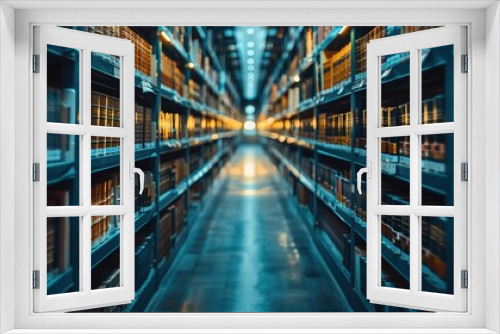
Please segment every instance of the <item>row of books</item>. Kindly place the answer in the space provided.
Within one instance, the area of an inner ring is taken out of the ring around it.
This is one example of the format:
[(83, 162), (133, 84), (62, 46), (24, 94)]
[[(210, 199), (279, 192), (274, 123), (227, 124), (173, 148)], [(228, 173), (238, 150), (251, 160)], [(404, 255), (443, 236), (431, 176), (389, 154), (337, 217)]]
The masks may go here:
[(161, 259), (167, 258), (170, 253), (172, 246), (172, 238), (175, 234), (175, 227), (176, 209), (175, 205), (171, 205), (160, 213), (158, 229), (157, 243), (158, 247), (158, 258)]
[(355, 56), (356, 58), (356, 74), (366, 72), (366, 64), (367, 48), (367, 44), (372, 40), (381, 38), (386, 37), (387, 32), (385, 26), (377, 26), (371, 30), (366, 34), (360, 38), (356, 39), (355, 43), (356, 47), (355, 46), (356, 52)]
[(97, 126), (114, 127), (120, 127), (120, 99), (117, 97), (111, 96), (97, 92), (98, 91), (92, 91), (91, 96), (91, 125)]
[(125, 26), (87, 26), (82, 29), (87, 32), (130, 40), (135, 46), (135, 65), (136, 69), (146, 75), (150, 75), (151, 71), (151, 52), (152, 48), (150, 43), (149, 43), (143, 38), (129, 27)]
[(350, 78), (351, 72), (351, 44), (349, 43), (337, 51), (324, 51), (321, 58), (322, 62), (323, 80), (323, 90), (327, 90), (344, 81)]
[(120, 231), (120, 216), (92, 216), (91, 221), (91, 239), (92, 247), (95, 247), (103, 243), (110, 237), (114, 235)]
[(319, 114), (318, 119), (318, 141), (333, 144), (350, 145), (351, 141), (351, 135), (353, 122), (352, 121), (352, 116), (351, 112), (345, 112), (336, 114), (324, 113)]
[(119, 170), (117, 170), (113, 172), (100, 173), (96, 175), (92, 175), (91, 190), (91, 205), (120, 205), (120, 179)]
[(183, 137), (182, 129), (182, 125), (181, 127), (183, 116), (177, 113), (160, 111), (159, 116), (159, 123), (158, 128), (159, 138), (161, 142), (172, 140), (179, 140)]
[(163, 194), (170, 190), (175, 188), (181, 184), (181, 182), (187, 178), (188, 169), (185, 157), (181, 156), (176, 158), (162, 159), (160, 162), (159, 170), (160, 176), (160, 193)]
[(152, 108), (139, 105), (140, 104), (136, 103), (135, 108), (135, 140), (136, 148), (149, 148), (154, 146), (155, 134), (155, 125), (152, 121)]
[(302, 138), (310, 139), (314, 139), (315, 135), (315, 120), (313, 116), (311, 115), (312, 116), (301, 118), (300, 120), (299, 137)]
[(162, 71), (161, 80), (162, 84), (176, 91), (179, 95), (184, 96), (183, 88), (185, 84), (185, 75), (181, 67), (180, 63), (172, 59), (168, 56), (162, 52), (161, 59), (161, 73)]

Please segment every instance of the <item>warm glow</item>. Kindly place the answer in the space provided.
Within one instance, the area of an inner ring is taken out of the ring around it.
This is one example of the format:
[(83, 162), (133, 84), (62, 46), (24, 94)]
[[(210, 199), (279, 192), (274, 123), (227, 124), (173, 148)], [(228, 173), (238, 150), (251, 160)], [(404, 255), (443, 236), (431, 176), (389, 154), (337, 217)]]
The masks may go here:
[(345, 31), (348, 26), (343, 26), (340, 32), (338, 33), (341, 34)]
[(186, 65), (187, 68), (189, 69), (193, 69), (195, 66), (193, 62), (188, 62)]
[(244, 124), (244, 129), (248, 131), (254, 131), (256, 129), (256, 125), (254, 121), (245, 121)]
[(255, 161), (256, 160), (251, 159), (244, 161), (243, 172), (243, 176), (246, 178), (253, 178), (256, 176)]
[(162, 31), (161, 34), (162, 38), (168, 43), (171, 43), (171, 40), (165, 31)]
[(297, 73), (295, 76), (294, 74), (293, 81), (293, 82), (297, 83), (300, 82), (300, 77)]

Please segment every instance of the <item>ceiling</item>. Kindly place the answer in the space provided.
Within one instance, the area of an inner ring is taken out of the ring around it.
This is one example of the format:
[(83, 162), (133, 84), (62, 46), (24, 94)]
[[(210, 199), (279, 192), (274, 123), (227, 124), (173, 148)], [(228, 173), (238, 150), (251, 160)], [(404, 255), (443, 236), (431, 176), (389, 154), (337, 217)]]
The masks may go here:
[(259, 98), (259, 94), (276, 64), (283, 47), (283, 37), (288, 27), (239, 26), (234, 26), (230, 27), (206, 27), (213, 30), (214, 42), (214, 46), (219, 54), (222, 55), (222, 63), (224, 63), (227, 71), (232, 78), (245, 104), (251, 104)]

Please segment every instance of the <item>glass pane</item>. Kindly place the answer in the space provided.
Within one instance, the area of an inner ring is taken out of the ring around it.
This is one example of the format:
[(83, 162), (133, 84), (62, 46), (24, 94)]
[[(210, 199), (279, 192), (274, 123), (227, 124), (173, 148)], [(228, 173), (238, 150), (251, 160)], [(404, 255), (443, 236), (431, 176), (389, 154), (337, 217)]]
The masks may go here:
[(91, 80), (92, 82), (92, 110), (91, 123), (92, 125), (112, 127), (120, 127), (120, 57), (96, 52), (92, 52), (91, 60), (92, 64)]
[(450, 294), (453, 294), (454, 251), (453, 241), (454, 237), (454, 219), (451, 217), (422, 217), (422, 291)]
[(409, 270), (410, 266), (409, 262), (410, 242), (410, 216), (381, 216), (381, 246), (382, 251), (381, 274), (381, 286), (405, 289), (409, 289)]
[(422, 159), (421, 163), (422, 189), (422, 205), (454, 206), (454, 134), (440, 134), (438, 135), (425, 135), (421, 137), (422, 144), (421, 149)]
[(120, 205), (120, 138), (102, 137), (91, 136), (91, 141), (92, 153), (91, 162), (92, 173), (91, 180), (91, 205)]
[(121, 216), (92, 216), (91, 221), (92, 266), (91, 285), (92, 289), (102, 289), (120, 286), (120, 238)]
[(410, 151), (410, 139), (408, 135), (403, 137), (395, 137), (381, 138), (381, 176), (382, 180), (381, 187), (381, 204), (398, 205), (405, 205), (409, 204), (409, 169), (410, 161), (409, 157)]
[(408, 51), (403, 53), (393, 54), (382, 57), (381, 76), (382, 85), (381, 88), (381, 127), (387, 127), (409, 125), (409, 112), (410, 90), (409, 80), (410, 64), (410, 55)]
[(47, 206), (54, 206), (80, 205), (79, 168), (79, 143), (80, 137), (76, 135), (47, 134)]
[(119, 168), (114, 168), (101, 173), (94, 174), (92, 175), (91, 194), (91, 205), (120, 205), (120, 172)]
[(80, 69), (80, 50), (52, 45), (47, 45), (47, 121), (50, 122), (76, 124), (80, 123), (79, 106), (79, 83), (80, 77), (79, 73)]
[(72, 292), (80, 291), (79, 255), (80, 249), (80, 217), (63, 217), (59, 218), (47, 218), (47, 295), (51, 295)]
[(94, 136), (93, 136), (91, 138), (91, 154), (92, 158), (97, 157), (105, 157), (114, 156), (119, 158), (120, 154), (120, 142), (121, 142), (120, 138)]
[(421, 50), (422, 82), (422, 114), (421, 121), (423, 124), (447, 122), (454, 122), (454, 109), (453, 105), (454, 99), (454, 72), (453, 45), (444, 46)]

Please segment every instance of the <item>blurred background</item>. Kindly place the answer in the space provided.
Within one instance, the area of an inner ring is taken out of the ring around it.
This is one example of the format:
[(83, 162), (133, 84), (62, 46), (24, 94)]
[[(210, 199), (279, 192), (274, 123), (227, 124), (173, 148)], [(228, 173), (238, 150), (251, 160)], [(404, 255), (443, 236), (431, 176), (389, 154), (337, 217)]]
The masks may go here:
[[(366, 46), (370, 40), (434, 28), (401, 26), (359, 27), (336, 26), (302, 27), (167, 27), (88, 26), (67, 28), (131, 40), (135, 46), (135, 164), (146, 173), (145, 191), (140, 196), (136, 179), (135, 220), (135, 276), (136, 298), (131, 304), (88, 310), (94, 312), (404, 312), (413, 310), (371, 304), (366, 299), (366, 197), (355, 192), (356, 171), (366, 165)], [(47, 251), (48, 295), (79, 291), (79, 217), (47, 219)], [(79, 50), (48, 46), (48, 122), (79, 123)], [(453, 218), (422, 217), (422, 290), (453, 294)], [(453, 47), (447, 46), (422, 51), (422, 123), (453, 122)], [(47, 202), (49, 206), (79, 205), (80, 136), (47, 134)], [(422, 205), (453, 205), (453, 135), (421, 136)], [(120, 216), (92, 216), (92, 289), (106, 289), (120, 285)], [(113, 55), (92, 53), (92, 125), (120, 127), (120, 58)], [(409, 54), (389, 55), (381, 59), (382, 95), (381, 127), (409, 125)], [(382, 285), (409, 290), (409, 216), (382, 216)], [(92, 205), (120, 204), (120, 138), (92, 137)], [(409, 205), (409, 136), (382, 139), (382, 204)]]

